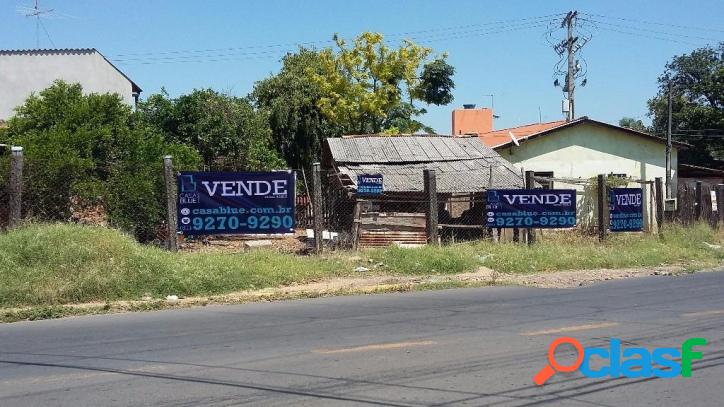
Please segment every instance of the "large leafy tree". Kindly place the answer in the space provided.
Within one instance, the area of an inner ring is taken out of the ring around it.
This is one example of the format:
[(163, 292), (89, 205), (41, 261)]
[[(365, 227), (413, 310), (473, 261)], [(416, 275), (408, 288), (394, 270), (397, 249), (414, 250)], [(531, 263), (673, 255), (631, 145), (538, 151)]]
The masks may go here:
[(321, 59), (317, 51), (301, 48), (298, 52), (288, 54), (283, 58), (280, 72), (256, 83), (251, 96), (257, 108), (267, 112), (274, 145), (281, 156), (291, 168), (306, 168), (313, 162), (318, 160), (323, 138), (338, 136), (346, 131), (344, 127), (327, 119), (318, 104), (321, 97), (320, 85), (312, 79), (308, 73), (321, 74)]
[(425, 66), (432, 50), (406, 40), (396, 50), (387, 46), (381, 34), (366, 32), (357, 37), (351, 44), (335, 36), (336, 50), (330, 48), (320, 51), (320, 68), (306, 71), (321, 90), (321, 96), (317, 104), (327, 119), (348, 131), (361, 133), (398, 132), (415, 132), (425, 127), (413, 118), (425, 112), (424, 108), (416, 107), (415, 101), (438, 104), (446, 104), (453, 100), (451, 91), (454, 87), (451, 77), (455, 70), (445, 63), (443, 55)]
[(666, 66), (664, 72), (659, 78), (659, 93), (648, 102), (649, 114), (652, 118), (652, 128), (658, 134), (666, 134), (668, 116), (667, 103), (669, 82), (673, 91), (672, 116), (672, 130), (674, 137), (693, 144), (693, 148), (682, 151), (680, 158), (681, 162), (724, 168), (724, 137), (710, 137), (710, 134), (724, 134), (724, 41), (716, 47), (704, 47), (687, 54), (674, 57)]
[(10, 120), (0, 136), (0, 140), (24, 147), (26, 159), (24, 194), (24, 205), (27, 213), (42, 220), (54, 220), (69, 219), (75, 215), (75, 207), (86, 204), (103, 206), (112, 225), (132, 232), (142, 241), (154, 239), (156, 227), (163, 222), (165, 197), (162, 173), (162, 157), (170, 153), (179, 165), (192, 168), (200, 161), (197, 153), (192, 149), (176, 143), (170, 143), (158, 132), (135, 123), (131, 109), (115, 94), (83, 94), (81, 85), (58, 81), (38, 94), (30, 96)]
[(140, 121), (160, 130), (169, 141), (181, 143), (195, 148), (201, 155), (205, 164), (218, 169), (251, 170), (264, 170), (284, 168), (284, 163), (275, 150), (266, 112), (256, 110), (249, 100), (222, 94), (210, 89), (203, 89), (172, 99), (163, 93), (151, 96), (148, 100), (139, 105), (138, 116)]

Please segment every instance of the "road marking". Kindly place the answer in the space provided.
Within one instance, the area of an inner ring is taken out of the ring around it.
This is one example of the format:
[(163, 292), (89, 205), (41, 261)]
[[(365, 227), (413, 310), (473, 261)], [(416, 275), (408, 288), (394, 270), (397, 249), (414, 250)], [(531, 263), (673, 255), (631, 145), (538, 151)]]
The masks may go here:
[(589, 324), (572, 326), (536, 331), (522, 332), (521, 335), (526, 336), (532, 336), (552, 334), (570, 332), (578, 331), (611, 327), (620, 325), (616, 322), (603, 322), (605, 323)]
[(379, 350), (386, 350), (422, 346), (427, 346), (436, 344), (436, 342), (427, 340), (428, 341), (414, 341), (408, 342), (388, 343), (367, 345), (355, 347), (334, 349), (317, 349), (312, 351), (313, 353), (326, 354), (348, 353), (355, 352), (361, 352)]
[(711, 310), (707, 311), (702, 311), (698, 312), (686, 313), (682, 314), (682, 317), (694, 317), (705, 316), (716, 315), (720, 315), (724, 314), (724, 310)]

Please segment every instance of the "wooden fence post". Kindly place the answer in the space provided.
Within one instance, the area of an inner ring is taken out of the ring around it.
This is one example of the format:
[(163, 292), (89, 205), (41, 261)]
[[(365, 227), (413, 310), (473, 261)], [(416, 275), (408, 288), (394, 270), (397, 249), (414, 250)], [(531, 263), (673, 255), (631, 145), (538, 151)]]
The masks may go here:
[[(535, 189), (534, 175), (534, 171), (525, 171), (525, 183), (527, 189)], [(535, 232), (534, 228), (526, 228), (527, 239), (527, 243), (530, 245), (534, 244), (536, 239)]]
[(717, 207), (718, 223), (719, 227), (724, 227), (724, 184), (716, 184)]
[(700, 221), (701, 217), (703, 201), (702, 192), (702, 181), (696, 181), (695, 186), (695, 195), (694, 212), (694, 216), (696, 222)]
[(658, 230), (660, 231), (663, 224), (664, 215), (663, 188), (663, 181), (661, 177), (655, 177), (655, 185), (656, 217), (656, 221)]
[(172, 156), (166, 155), (164, 158), (164, 176), (167, 201), (167, 237), (166, 248), (170, 251), (178, 251), (177, 230), (177, 225), (178, 221), (177, 214), (177, 191), (176, 178), (173, 167)]
[(313, 194), (313, 198), (312, 202), (313, 208), (313, 223), (315, 247), (315, 251), (318, 255), (323, 251), (323, 227), (322, 198), (321, 175), (321, 166), (319, 162), (313, 163), (312, 172)]
[(361, 219), (360, 218), (361, 213), (362, 209), (363, 201), (361, 201), (357, 198), (355, 198), (355, 203), (353, 213), (352, 238), (352, 242), (353, 250), (357, 250), (359, 243), (359, 232)]
[(599, 241), (604, 241), (606, 237), (607, 225), (605, 213), (606, 211), (605, 205), (607, 204), (606, 189), (606, 176), (603, 174), (599, 174), (597, 177), (597, 184), (598, 222), (598, 229)]
[(13, 146), (11, 149), (11, 162), (9, 184), (9, 203), (8, 224), (9, 228), (17, 227), (20, 223), (22, 216), (22, 200), (23, 178), (23, 166), (24, 162), (23, 153), (23, 147)]
[(428, 243), (439, 244), (438, 231), (438, 206), (435, 170), (431, 169), (423, 169), (424, 187), (425, 195), (428, 201), (428, 206), (426, 220), (426, 224)]

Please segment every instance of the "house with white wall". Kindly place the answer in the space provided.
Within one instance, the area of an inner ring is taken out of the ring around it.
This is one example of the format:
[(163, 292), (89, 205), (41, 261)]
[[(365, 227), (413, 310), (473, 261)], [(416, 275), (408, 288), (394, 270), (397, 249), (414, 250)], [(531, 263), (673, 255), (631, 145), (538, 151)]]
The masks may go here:
[[(538, 123), (477, 134), (487, 146), (494, 149), (513, 164), (526, 171), (534, 171), (537, 176), (553, 179), (548, 186), (558, 188), (570, 188), (579, 190), (579, 203), (583, 204), (581, 209), (585, 210), (585, 184), (601, 173), (644, 182), (631, 182), (628, 187), (642, 187), (644, 193), (645, 227), (652, 227), (655, 222), (652, 180), (659, 177), (666, 180), (666, 140), (650, 134), (582, 117), (575, 120)], [(672, 174), (670, 184), (671, 191), (677, 191), (677, 176), (678, 150), (687, 147), (685, 143), (673, 142), (671, 156)]]
[[(598, 121), (585, 117), (569, 121), (564, 120), (531, 124), (497, 130), (492, 129), (492, 112), (485, 109), (458, 109), (453, 112), (453, 135), (473, 134), (478, 136), (482, 142), (522, 170), (535, 172), (537, 176), (553, 179), (546, 187), (578, 189), (579, 213), (591, 209), (586, 207), (591, 200), (586, 200), (584, 185), (599, 174), (614, 175), (645, 182), (641, 183), (630, 183), (630, 187), (644, 187), (646, 227), (650, 227), (654, 221), (652, 181), (659, 177), (666, 180), (666, 140), (651, 134)], [(672, 171), (670, 189), (676, 197), (677, 184), (678, 151), (689, 144), (679, 142), (672, 142), (671, 165)]]
[(142, 89), (94, 48), (84, 48), (82, 49), (43, 49), (21, 50), (0, 50), (0, 121), (8, 119), (14, 115), (14, 109), (23, 104), (27, 97), (48, 87), (56, 80), (62, 80), (69, 83), (80, 83), (85, 93), (117, 93), (129, 106), (135, 106)]

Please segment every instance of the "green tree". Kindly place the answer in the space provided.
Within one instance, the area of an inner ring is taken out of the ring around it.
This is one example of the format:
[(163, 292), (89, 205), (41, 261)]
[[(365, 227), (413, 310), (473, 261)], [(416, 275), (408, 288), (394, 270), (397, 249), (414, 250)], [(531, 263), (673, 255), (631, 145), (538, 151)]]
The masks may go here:
[(399, 48), (393, 50), (385, 44), (381, 34), (366, 32), (356, 38), (351, 46), (335, 35), (336, 51), (330, 48), (320, 51), (320, 69), (309, 69), (308, 73), (319, 86), (322, 95), (317, 104), (327, 119), (349, 131), (361, 133), (378, 133), (389, 128), (408, 132), (418, 131), (422, 126), (412, 118), (426, 111), (413, 105), (416, 100), (428, 103), (442, 104), (453, 100), (450, 92), (454, 86), (450, 77), (454, 70), (444, 64), (444, 55), (425, 70), (421, 68), (433, 50), (405, 40)]
[(453, 101), (453, 97), (452, 92), (455, 86), (452, 78), (455, 72), (454, 67), (448, 64), (444, 58), (438, 58), (433, 61), (424, 65), (420, 81), (415, 91), (418, 98), (430, 104), (441, 105), (447, 105)]
[(619, 126), (627, 128), (638, 131), (646, 132), (648, 129), (640, 119), (636, 119), (631, 117), (624, 117), (619, 120)]
[(164, 94), (153, 95), (145, 102), (139, 104), (138, 115), (140, 121), (160, 130), (169, 141), (181, 143), (195, 148), (201, 155), (205, 164), (220, 169), (249, 170), (264, 170), (284, 168), (285, 164), (279, 157), (274, 148), (267, 112), (255, 110), (249, 100), (222, 94), (210, 89), (203, 89), (172, 99)]
[(308, 70), (321, 75), (321, 60), (319, 54), (313, 50), (302, 48), (297, 52), (288, 54), (283, 58), (280, 72), (256, 83), (251, 96), (257, 108), (267, 112), (274, 145), (282, 158), (293, 168), (307, 168), (313, 161), (318, 161), (322, 143), (325, 138), (339, 136), (344, 132), (344, 128), (328, 120), (322, 112), (318, 104), (321, 97), (320, 85), (307, 74)]
[(142, 126), (135, 126), (130, 106), (124, 104), (117, 94), (83, 94), (81, 85), (58, 81), (37, 95), (31, 95), (8, 122), (2, 137), (10, 143), (24, 147), (26, 160), (24, 200), (26, 212), (41, 220), (67, 220), (74, 216), (74, 205), (99, 204), (104, 206), (111, 224), (133, 233), (142, 241), (154, 239), (156, 227), (164, 220), (165, 197), (162, 173), (162, 156), (170, 153), (179, 165), (191, 168), (200, 161), (197, 153), (192, 149), (178, 144), (166, 142), (161, 134)]
[(713, 132), (721, 135), (724, 130), (724, 41), (716, 47), (706, 47), (697, 49), (688, 54), (677, 56), (667, 63), (664, 72), (658, 79), (659, 87), (658, 95), (648, 101), (649, 113), (653, 122), (652, 127), (656, 133), (662, 135), (666, 133), (668, 118), (668, 84), (672, 84), (672, 131), (677, 139), (693, 144), (693, 148), (681, 152), (680, 161), (695, 164), (724, 168), (724, 138), (699, 137), (693, 135)]

